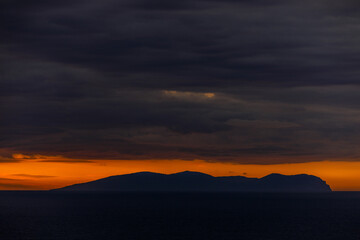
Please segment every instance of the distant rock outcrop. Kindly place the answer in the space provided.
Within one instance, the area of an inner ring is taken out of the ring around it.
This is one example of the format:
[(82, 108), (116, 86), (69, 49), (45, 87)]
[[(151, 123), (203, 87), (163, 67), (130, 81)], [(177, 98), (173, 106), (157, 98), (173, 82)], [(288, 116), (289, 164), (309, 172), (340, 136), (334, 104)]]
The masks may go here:
[(249, 178), (241, 176), (218, 177), (214, 177), (210, 175), (198, 172), (185, 171), (173, 174), (164, 174), (148, 172), (141, 172), (129, 174), (114, 176), (109, 177), (85, 183), (77, 184), (54, 190), (61, 191), (178, 191), (228, 191), (237, 192), (235, 191), (250, 192), (327, 192), (332, 190), (323, 180), (316, 176), (303, 174), (290, 176), (278, 174), (271, 174), (262, 178)]

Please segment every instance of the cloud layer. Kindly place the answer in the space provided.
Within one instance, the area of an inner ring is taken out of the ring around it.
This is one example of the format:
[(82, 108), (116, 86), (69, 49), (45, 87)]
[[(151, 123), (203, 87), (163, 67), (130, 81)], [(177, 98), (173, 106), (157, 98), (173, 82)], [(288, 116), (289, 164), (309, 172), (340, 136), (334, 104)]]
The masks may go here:
[(360, 151), (357, 147), (360, 141), (360, 79), (360, 31), (359, 2), (350, 0), (276, 1), (253, 0), (231, 1), (204, 0), (190, 1), (139, 0), (69, 1), (54, 2), (44, 1), (6, 0), (1, 3), (0, 14), (1, 22), (0, 59), (1, 63), (0, 104), (0, 162), (16, 161), (11, 156), (15, 153), (55, 156), (61, 155), (71, 159), (202, 159), (212, 161), (227, 161), (264, 164), (326, 160), (358, 160)]

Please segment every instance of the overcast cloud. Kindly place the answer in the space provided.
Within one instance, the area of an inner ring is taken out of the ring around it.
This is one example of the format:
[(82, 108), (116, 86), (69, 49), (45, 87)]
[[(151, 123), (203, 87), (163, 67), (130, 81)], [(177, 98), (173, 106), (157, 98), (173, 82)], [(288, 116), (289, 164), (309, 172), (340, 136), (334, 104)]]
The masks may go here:
[(73, 159), (202, 159), (210, 161), (226, 161), (263, 164), (301, 162), (328, 160), (359, 160), (360, 154), (360, 29), (360, 1), (312, 0), (289, 0), (269, 1), (261, 0), (219, 1), (215, 0), (179, 1), (157, 0), (47, 1), (3, 0), (0, 6), (0, 62), (0, 162), (15, 161), (13, 153), (61, 156)]

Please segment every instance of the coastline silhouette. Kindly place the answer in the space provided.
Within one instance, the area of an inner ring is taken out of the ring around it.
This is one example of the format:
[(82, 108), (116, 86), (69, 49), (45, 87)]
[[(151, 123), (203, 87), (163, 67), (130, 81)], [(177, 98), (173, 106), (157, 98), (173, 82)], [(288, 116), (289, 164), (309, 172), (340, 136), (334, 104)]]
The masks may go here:
[(274, 173), (261, 178), (250, 178), (242, 176), (237, 176), (215, 177), (204, 173), (198, 172), (187, 171), (171, 174), (165, 174), (150, 172), (140, 172), (128, 174), (112, 176), (85, 183), (76, 184), (53, 190), (60, 191), (171, 191), (197, 191), (220, 192), (224, 191), (237, 192), (328, 192), (332, 189), (321, 178), (311, 175), (302, 174), (298, 175), (283, 175)]

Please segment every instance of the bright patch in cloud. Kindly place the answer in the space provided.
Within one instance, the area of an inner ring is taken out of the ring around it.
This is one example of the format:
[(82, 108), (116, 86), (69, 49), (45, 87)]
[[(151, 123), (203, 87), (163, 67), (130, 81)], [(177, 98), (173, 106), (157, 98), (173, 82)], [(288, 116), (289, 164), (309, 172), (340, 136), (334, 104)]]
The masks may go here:
[(207, 92), (206, 93), (198, 92), (180, 91), (164, 90), (163, 93), (167, 96), (175, 97), (180, 98), (188, 99), (205, 98), (211, 98), (215, 97), (215, 93)]
[[(66, 158), (60, 155), (53, 156), (49, 156), (37, 154), (33, 155), (28, 155), (20, 153), (17, 153), (12, 155), (13, 159), (18, 160), (32, 160), (42, 162), (79, 162), (79, 161)], [(84, 160), (85, 162), (88, 160)]]

